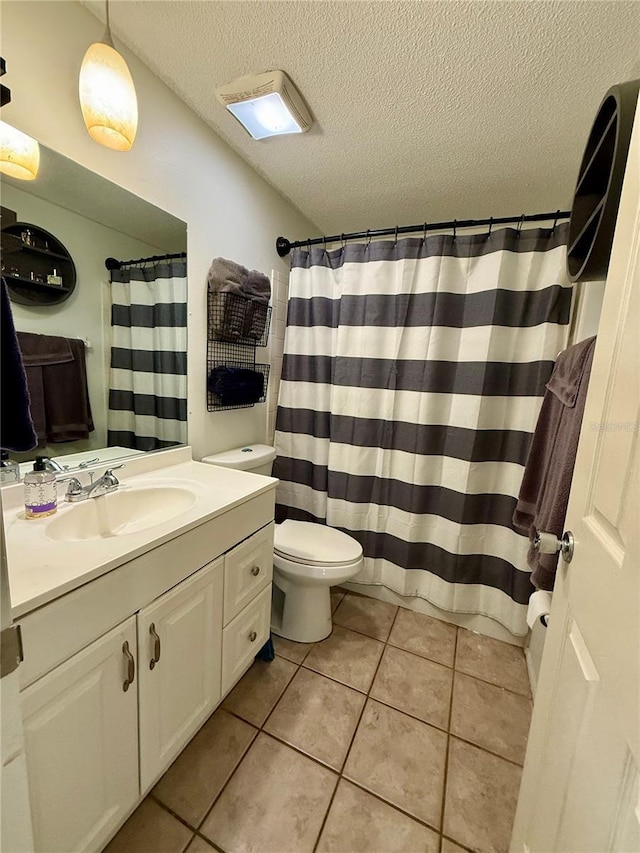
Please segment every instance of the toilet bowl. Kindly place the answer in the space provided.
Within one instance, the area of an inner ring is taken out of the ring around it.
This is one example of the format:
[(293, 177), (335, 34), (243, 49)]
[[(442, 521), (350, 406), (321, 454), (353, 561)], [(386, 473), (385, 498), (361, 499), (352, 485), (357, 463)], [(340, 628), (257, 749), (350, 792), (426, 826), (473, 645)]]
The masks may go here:
[[(272, 618), (271, 629), (277, 635), (293, 641), (307, 643), (319, 641), (330, 635), (332, 628), (330, 587), (348, 581), (360, 572), (363, 566), (363, 553), (361, 545), (349, 535), (330, 527), (316, 523), (287, 520), (275, 526), (274, 542)], [(202, 462), (269, 475), (275, 454), (274, 448), (264, 445), (251, 445), (246, 447), (204, 457)]]

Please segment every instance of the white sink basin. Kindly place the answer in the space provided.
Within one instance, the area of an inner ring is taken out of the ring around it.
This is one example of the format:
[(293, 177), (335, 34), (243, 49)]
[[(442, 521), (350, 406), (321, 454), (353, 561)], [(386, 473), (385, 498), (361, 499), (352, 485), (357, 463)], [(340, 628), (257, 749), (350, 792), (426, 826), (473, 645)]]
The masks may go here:
[(78, 541), (108, 538), (138, 533), (148, 528), (162, 524), (189, 510), (195, 503), (198, 495), (186, 488), (160, 485), (119, 490), (103, 496), (86, 500), (65, 508), (61, 514), (47, 525), (46, 534), (51, 539), (62, 541)]

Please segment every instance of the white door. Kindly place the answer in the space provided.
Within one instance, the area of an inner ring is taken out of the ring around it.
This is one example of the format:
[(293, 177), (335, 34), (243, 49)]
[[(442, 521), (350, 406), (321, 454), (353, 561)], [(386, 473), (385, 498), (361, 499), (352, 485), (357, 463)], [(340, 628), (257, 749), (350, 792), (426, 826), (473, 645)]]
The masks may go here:
[(221, 659), (223, 563), (222, 558), (204, 568), (138, 613), (140, 732), (140, 767), (141, 789), (143, 793), (149, 788), (191, 737), (217, 704), (221, 694)]
[(82, 851), (99, 851), (138, 799), (138, 731), (136, 685), (130, 683), (135, 674), (132, 665), (136, 651), (135, 616), (123, 623), (26, 689), (21, 695), (34, 841), (36, 851)]
[(638, 784), (640, 776), (639, 654), (640, 576), (640, 436), (640, 114), (638, 110), (629, 153), (586, 406), (565, 528), (575, 535), (575, 554), (570, 565), (560, 561), (513, 834), (512, 852), (640, 851), (640, 805)]

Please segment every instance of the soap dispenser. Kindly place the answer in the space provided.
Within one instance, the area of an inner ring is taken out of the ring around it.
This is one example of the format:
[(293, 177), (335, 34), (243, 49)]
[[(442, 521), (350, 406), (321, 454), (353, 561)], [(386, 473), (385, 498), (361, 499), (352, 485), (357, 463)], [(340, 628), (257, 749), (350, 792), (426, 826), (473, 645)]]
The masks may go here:
[(8, 451), (4, 449), (0, 449), (0, 485), (4, 485), (19, 482), (20, 480), (20, 473), (19, 464), (15, 461), (10, 459)]
[(24, 481), (25, 505), (25, 517), (29, 519), (45, 517), (54, 514), (57, 510), (57, 489), (55, 475), (46, 469), (46, 456), (38, 456), (33, 467), (33, 471), (25, 474)]

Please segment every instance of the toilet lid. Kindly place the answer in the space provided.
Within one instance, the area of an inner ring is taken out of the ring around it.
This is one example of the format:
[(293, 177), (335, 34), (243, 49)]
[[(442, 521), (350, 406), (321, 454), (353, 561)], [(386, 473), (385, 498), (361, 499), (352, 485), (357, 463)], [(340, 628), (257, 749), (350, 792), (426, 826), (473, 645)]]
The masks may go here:
[(326, 565), (349, 563), (358, 560), (362, 555), (362, 547), (354, 538), (340, 531), (320, 524), (290, 520), (285, 520), (282, 524), (276, 525), (275, 532), (274, 550), (283, 556), (302, 563)]

